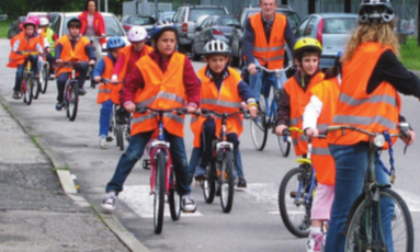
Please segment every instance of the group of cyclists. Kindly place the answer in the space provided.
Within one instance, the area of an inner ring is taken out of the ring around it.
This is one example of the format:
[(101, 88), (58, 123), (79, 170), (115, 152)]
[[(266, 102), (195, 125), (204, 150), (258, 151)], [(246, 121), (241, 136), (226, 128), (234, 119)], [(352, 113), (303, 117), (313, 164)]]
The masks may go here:
[[(75, 60), (80, 61), (77, 68), (80, 94), (85, 94), (83, 87), (89, 65), (96, 65), (92, 73), (93, 80), (100, 82), (104, 79), (110, 79), (110, 83), (100, 83), (97, 100), (101, 105), (99, 135), (101, 148), (107, 148), (109, 138), (107, 138), (114, 104), (119, 104), (131, 117), (129, 145), (120, 158), (111, 180), (107, 183), (102, 203), (103, 209), (114, 211), (118, 194), (122, 191), (125, 180), (142, 155), (151, 138), (155, 137), (157, 125), (152, 112), (140, 113), (138, 108), (169, 109), (185, 107), (188, 114), (193, 114), (190, 126), (194, 134), (193, 149), (190, 162), (188, 162), (184, 142), (184, 115), (169, 113), (163, 115), (164, 134), (169, 143), (181, 201), (181, 209), (185, 212), (195, 212), (196, 204), (190, 193), (190, 185), (193, 177), (198, 181), (205, 179), (212, 155), (212, 141), (219, 135), (221, 124), (221, 118), (198, 115), (201, 108), (221, 113), (242, 109), (249, 110), (251, 117), (255, 119), (262, 113), (259, 108), (260, 94), (267, 98), (271, 85), (278, 80), (274, 73), (262, 73), (257, 66), (262, 66), (271, 70), (283, 68), (286, 43), (292, 49), (296, 73), (288, 79), (284, 73), (280, 78), (283, 90), (278, 105), (275, 133), (282, 136), (289, 126), (299, 127), (305, 133), (291, 132), (296, 156), (306, 156), (308, 152), (308, 139), (312, 139), (311, 157), (318, 184), (312, 207), (310, 232), (306, 248), (308, 252), (317, 251), (335, 252), (344, 250), (346, 218), (354, 201), (362, 191), (364, 175), (368, 160), (368, 137), (355, 131), (339, 131), (328, 134), (326, 138), (317, 138), (330, 125), (352, 125), (373, 132), (389, 131), (394, 134), (398, 129), (397, 124), (407, 121), (400, 113), (401, 105), (399, 93), (420, 97), (420, 80), (398, 61), (398, 42), (393, 30), (395, 23), (395, 11), (390, 0), (362, 0), (359, 10), (358, 25), (337, 57), (333, 66), (325, 73), (318, 66), (323, 47), (316, 38), (306, 37), (296, 40), (285, 16), (275, 12), (277, 5), (276, 0), (260, 0), (261, 12), (249, 18), (242, 41), (245, 53), (246, 71), (250, 74), (249, 83), (245, 82), (237, 71), (229, 66), (230, 48), (225, 42), (213, 40), (204, 45), (204, 58), (207, 65), (195, 73), (190, 60), (183, 54), (177, 52), (178, 30), (174, 24), (157, 24), (151, 32), (152, 46), (146, 45), (147, 33), (143, 27), (132, 27), (127, 34), (130, 46), (117, 36), (106, 40), (108, 51), (98, 62), (89, 40), (81, 34), (104, 36), (103, 20), (95, 12), (95, 1), (89, 0), (86, 5), (87, 11), (78, 18), (72, 19), (67, 23), (68, 33), (54, 43), (56, 55), (47, 57), (54, 60), (58, 91), (56, 109), (61, 110), (63, 106), (63, 87), (71, 70), (60, 65), (64, 62)], [(18, 68), (14, 90), (13, 98), (20, 98), (20, 83), (25, 57), (20, 52), (24, 50), (38, 50), (41, 54), (48, 47), (44, 41), (47, 36), (37, 32), (38, 24), (32, 18), (24, 21), (24, 31), (13, 39), (9, 66)], [(233, 144), (238, 187), (246, 187), (239, 146), (243, 117), (239, 115), (226, 119), (227, 140)], [(42, 57), (31, 57), (35, 71), (39, 73)], [(404, 141), (410, 145), (415, 140), (415, 133), (410, 129)], [(377, 178), (380, 183), (389, 184), (388, 176), (384, 173)], [(323, 233), (322, 224), (329, 222), (327, 234)], [(378, 161), (376, 169), (381, 169)]]

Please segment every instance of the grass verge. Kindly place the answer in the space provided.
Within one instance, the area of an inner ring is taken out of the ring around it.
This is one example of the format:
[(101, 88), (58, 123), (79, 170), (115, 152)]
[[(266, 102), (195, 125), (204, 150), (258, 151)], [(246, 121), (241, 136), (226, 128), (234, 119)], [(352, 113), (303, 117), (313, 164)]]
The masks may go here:
[(7, 38), (7, 34), (9, 30), (10, 26), (10, 25), (12, 22), (12, 20), (1, 20), (0, 23), (0, 38)]
[(404, 65), (409, 69), (414, 70), (420, 70), (420, 62), (419, 58), (420, 52), (420, 48), (417, 44), (417, 37), (413, 36), (408, 36), (406, 44), (401, 45), (400, 51), (402, 59), (401, 60)]

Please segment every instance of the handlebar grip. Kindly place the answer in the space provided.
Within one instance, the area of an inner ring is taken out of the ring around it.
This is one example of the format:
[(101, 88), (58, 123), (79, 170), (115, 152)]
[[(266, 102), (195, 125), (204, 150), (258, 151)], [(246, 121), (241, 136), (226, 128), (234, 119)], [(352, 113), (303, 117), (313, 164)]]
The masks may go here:
[(336, 131), (342, 129), (342, 126), (336, 125), (334, 126), (328, 126), (325, 131), (326, 132)]
[(141, 114), (145, 114), (147, 112), (147, 108), (145, 107), (140, 107), (136, 108), (136, 111)]

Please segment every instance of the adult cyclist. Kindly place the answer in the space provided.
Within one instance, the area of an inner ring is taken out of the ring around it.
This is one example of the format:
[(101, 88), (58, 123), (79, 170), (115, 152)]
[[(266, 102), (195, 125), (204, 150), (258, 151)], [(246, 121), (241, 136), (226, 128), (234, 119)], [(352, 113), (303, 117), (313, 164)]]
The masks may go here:
[[(268, 92), (270, 86), (276, 84), (276, 78), (274, 73), (266, 73), (264, 76), (261, 71), (257, 71), (257, 66), (263, 66), (271, 70), (283, 68), (284, 64), (285, 45), (286, 41), (288, 46), (291, 50), (295, 43), (295, 38), (294, 33), (290, 26), (286, 16), (276, 12), (277, 4), (276, 0), (260, 0), (260, 4), (261, 12), (249, 17), (246, 23), (244, 35), (242, 39), (242, 50), (246, 58), (246, 64), (249, 75), (249, 81), (257, 101), (259, 103), (262, 80), (264, 84), (264, 93)], [(282, 84), (286, 81), (286, 77), (284, 72), (281, 77)]]

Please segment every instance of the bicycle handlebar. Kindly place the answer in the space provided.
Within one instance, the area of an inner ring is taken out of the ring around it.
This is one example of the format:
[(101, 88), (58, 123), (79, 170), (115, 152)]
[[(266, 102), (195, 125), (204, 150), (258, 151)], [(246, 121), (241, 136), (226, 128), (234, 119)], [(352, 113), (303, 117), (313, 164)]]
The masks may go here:
[[(379, 135), (383, 135), (383, 133), (373, 132), (362, 129), (354, 126), (346, 125), (337, 125), (333, 126), (328, 126), (326, 129), (326, 133), (341, 130), (348, 130), (357, 131), (361, 133), (365, 134), (372, 137), (375, 137)], [(407, 132), (401, 131), (398, 133), (390, 134), (390, 137), (402, 137), (407, 136)]]
[(163, 109), (155, 109), (148, 107), (136, 107), (136, 112), (143, 114), (147, 112), (148, 111), (152, 111), (150, 112), (161, 114), (175, 112), (179, 115), (182, 115), (187, 113), (187, 112), (186, 108), (174, 108), (162, 110)]
[(105, 78), (101, 78), (100, 82), (103, 83), (116, 85), (119, 84), (123, 84), (124, 82), (125, 81), (121, 81), (113, 80)]
[(204, 108), (201, 108), (201, 112), (195, 112), (192, 114), (200, 116), (199, 115), (207, 117), (214, 115), (221, 118), (225, 117), (226, 118), (234, 116), (240, 114), (247, 114), (248, 112), (249, 111), (242, 109), (244, 108), (240, 108), (239, 111), (236, 111), (232, 113), (221, 113), (214, 111), (210, 111)]
[(20, 50), (22, 51), (17, 51), (17, 53), (21, 53), (23, 55), (38, 55), (42, 54), (38, 51), (32, 50)]
[[(284, 130), (283, 132), (283, 136), (290, 136), (291, 134), (291, 132), (297, 132), (301, 134), (305, 134), (304, 130), (301, 129), (297, 127), (289, 127), (289, 128)], [(326, 134), (319, 134), (316, 138), (327, 138)], [(325, 133), (327, 132), (323, 132), (321, 133)], [(312, 138), (314, 138), (313, 136)]]
[(285, 68), (277, 69), (273, 69), (271, 70), (265, 67), (261, 66), (256, 66), (257, 69), (260, 69), (266, 72), (273, 73), (278, 73), (283, 72), (289, 70), (292, 66), (293, 68), (293, 64), (291, 63)]

